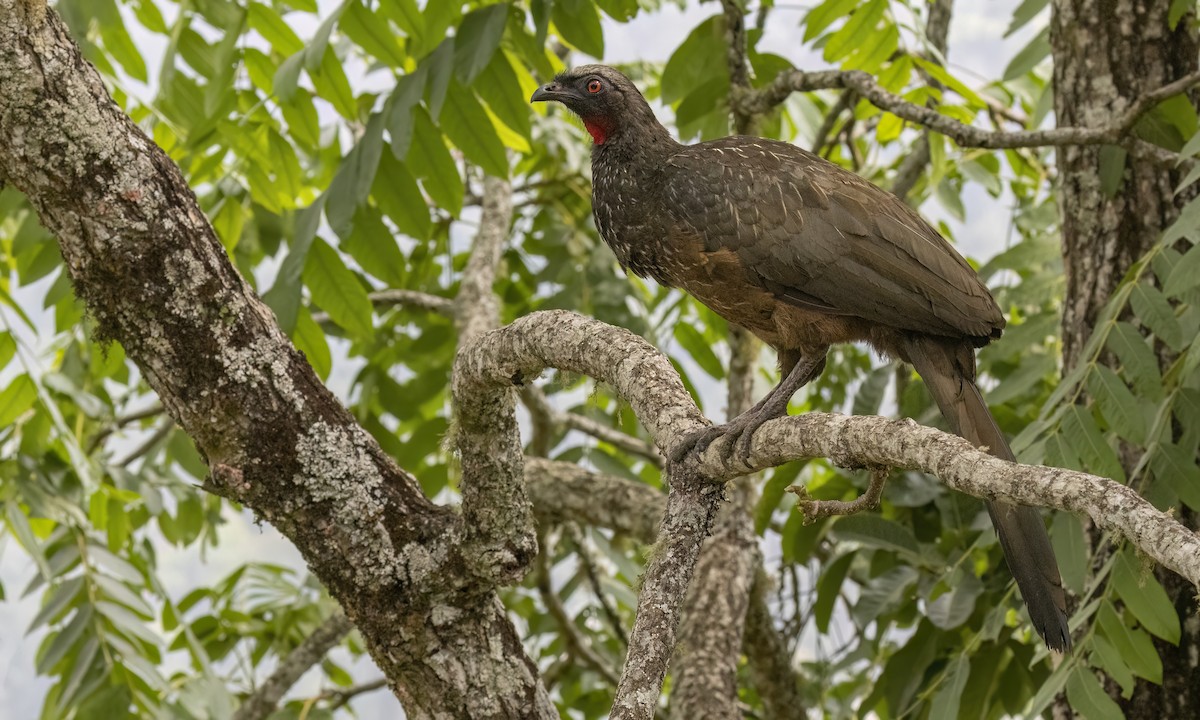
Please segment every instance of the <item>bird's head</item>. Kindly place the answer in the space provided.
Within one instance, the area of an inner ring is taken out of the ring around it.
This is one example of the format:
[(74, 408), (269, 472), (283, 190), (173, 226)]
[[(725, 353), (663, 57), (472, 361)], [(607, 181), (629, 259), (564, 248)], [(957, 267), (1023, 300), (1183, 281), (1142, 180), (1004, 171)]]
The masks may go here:
[(629, 130), (641, 128), (653, 133), (661, 127), (643, 96), (631, 80), (619, 71), (605, 65), (584, 65), (558, 74), (553, 81), (538, 88), (531, 97), (531, 102), (550, 101), (560, 102), (581, 119), (598, 146)]

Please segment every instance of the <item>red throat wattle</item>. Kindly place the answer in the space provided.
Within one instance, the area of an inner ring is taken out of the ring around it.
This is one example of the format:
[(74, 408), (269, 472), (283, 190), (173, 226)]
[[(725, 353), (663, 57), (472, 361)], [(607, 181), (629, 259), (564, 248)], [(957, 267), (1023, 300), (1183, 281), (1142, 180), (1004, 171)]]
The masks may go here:
[(586, 129), (592, 136), (595, 144), (599, 145), (604, 143), (609, 133), (609, 126), (607, 122), (597, 117), (592, 118), (584, 118), (583, 121)]

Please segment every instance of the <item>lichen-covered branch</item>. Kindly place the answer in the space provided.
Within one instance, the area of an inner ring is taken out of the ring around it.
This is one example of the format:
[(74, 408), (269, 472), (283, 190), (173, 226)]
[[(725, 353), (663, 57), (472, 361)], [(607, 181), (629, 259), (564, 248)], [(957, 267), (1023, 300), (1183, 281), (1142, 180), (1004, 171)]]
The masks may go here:
[(336, 612), (317, 628), (283, 659), (263, 684), (241, 703), (233, 715), (232, 720), (264, 720), (275, 711), (279, 702), (290, 688), (299, 680), (301, 676), (316, 664), (353, 629), (353, 625), (343, 613)]
[(36, 1), (0, 0), (0, 177), (24, 193), (58, 242), (77, 295), (84, 301), (102, 339), (119, 341), (161, 400), (169, 416), (192, 437), (213, 472), (205, 488), (243, 503), (287, 536), (362, 633), (374, 659), (390, 680), (410, 717), (549, 718), (558, 716), (498, 599), (463, 572), (461, 517), (425, 498), (416, 479), (396, 465), (328, 390), (279, 328), (273, 316), (236, 271), (176, 165), (111, 101), (98, 74), (82, 57), (61, 19)]
[(532, 457), (525, 457), (525, 477), (534, 511), (540, 522), (546, 525), (575, 522), (591, 526), (611, 529), (645, 542), (654, 542), (665, 507), (665, 496), (649, 486), (614, 476), (589, 471), (575, 464)]
[[(454, 301), (448, 298), (419, 291), (404, 289), (387, 289), (369, 293), (368, 297), (374, 307), (379, 308), (385, 308), (393, 306), (402, 306), (426, 311), (438, 315), (449, 316), (453, 315)], [(324, 325), (330, 322), (329, 314), (322, 312), (313, 313), (312, 318), (318, 325)]]
[(789, 720), (805, 716), (805, 706), (797, 684), (797, 674), (792, 665), (792, 658), (782, 635), (774, 625), (767, 601), (767, 594), (771, 582), (763, 568), (758, 568), (752, 587), (743, 638), (743, 652), (746, 656), (752, 682), (763, 704), (763, 720)]
[(479, 228), (468, 261), (461, 278), (458, 293), (454, 302), (454, 311), (459, 327), (459, 344), (468, 342), (487, 330), (494, 328), (499, 322), (498, 300), (493, 290), (497, 269), (513, 217), (513, 190), (509, 180), (487, 176), (483, 182), (483, 202)]
[(1200, 83), (1200, 73), (1193, 73), (1142, 96), (1122, 115), (1109, 124), (1098, 127), (1063, 127), (1045, 130), (1032, 130), (1015, 132), (991, 131), (965, 124), (931, 108), (915, 104), (885, 89), (870, 75), (862, 71), (841, 71), (831, 70), (807, 72), (793, 70), (782, 73), (768, 85), (746, 96), (743, 101), (743, 111), (753, 113), (763, 112), (785, 100), (793, 92), (807, 92), (824, 89), (851, 89), (877, 107), (930, 130), (944, 134), (963, 147), (998, 149), (1057, 146), (1114, 144), (1126, 148), (1131, 154), (1175, 167), (1180, 161), (1177, 154), (1132, 136), (1129, 131), (1147, 111), (1164, 100), (1194, 87)]
[(651, 720), (658, 705), (662, 686), (676, 642), (681, 610), (703, 541), (710, 529), (723, 493), (722, 486), (707, 481), (690, 466), (668, 465), (667, 474), (670, 490), (657, 544), (646, 567), (625, 663), (610, 716), (614, 720)]
[[(1010, 463), (994, 458), (961, 438), (905, 420), (896, 421), (872, 416), (846, 416), (816, 412), (768, 421), (752, 437), (748, 465), (728, 456), (727, 442), (718, 440), (696, 459), (698, 474), (717, 482), (803, 458), (825, 457), (846, 468), (879, 466), (927, 472), (955, 489), (974, 496), (1069, 511), (1089, 517), (1099, 525), (1131, 541), (1141, 552), (1200, 587), (1200, 538), (1126, 487), (1105, 478), (1075, 471)], [(669, 453), (674, 442), (706, 423), (665, 356), (633, 333), (568, 311), (543, 311), (526, 316), (508, 326), (486, 334), (459, 353), (458, 364), (474, 386), (495, 391), (553, 367), (588, 375), (609, 384), (627, 401), (660, 448)]]

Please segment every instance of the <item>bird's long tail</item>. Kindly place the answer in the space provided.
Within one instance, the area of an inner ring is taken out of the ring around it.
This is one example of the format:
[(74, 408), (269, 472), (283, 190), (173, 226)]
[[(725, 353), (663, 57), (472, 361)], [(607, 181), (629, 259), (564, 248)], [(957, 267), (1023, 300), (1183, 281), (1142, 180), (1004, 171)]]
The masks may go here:
[[(1062, 652), (1069, 650), (1071, 642), (1065, 611), (1065, 598), (1055, 556), (1041, 516), (1034, 508), (989, 500), (986, 504), (1010, 570), (1019, 587), (1034, 626), (1050, 648)], [(927, 337), (911, 337), (905, 341), (905, 351), (955, 433), (999, 458), (1012, 461), (1015, 457), (974, 381), (975, 365), (973, 350), (968, 343), (946, 343)]]

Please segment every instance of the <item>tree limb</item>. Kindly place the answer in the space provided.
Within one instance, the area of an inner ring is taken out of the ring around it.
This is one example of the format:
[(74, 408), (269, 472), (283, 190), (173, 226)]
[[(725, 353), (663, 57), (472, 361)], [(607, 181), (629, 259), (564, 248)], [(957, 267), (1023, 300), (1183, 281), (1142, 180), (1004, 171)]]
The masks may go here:
[(213, 471), (205, 488), (246, 505), (288, 537), (363, 634), (371, 654), (412, 716), (431, 716), (436, 712), (464, 718), (554, 718), (558, 715), (498, 598), (463, 571), (462, 518), (426, 499), (414, 477), (397, 466), (327, 389), (278, 327), (272, 314), (236, 271), (176, 165), (114, 104), (56, 12), (30, 13), (27, 0), (0, 0), (0, 175), (25, 194), (58, 242), (77, 295), (86, 303), (100, 339), (120, 341), (172, 418), (191, 436)]
[(950, 138), (962, 147), (1001, 149), (1056, 146), (1113, 144), (1126, 148), (1131, 154), (1175, 167), (1181, 161), (1177, 154), (1129, 135), (1130, 130), (1147, 111), (1164, 100), (1200, 84), (1200, 73), (1194, 73), (1141, 96), (1124, 114), (1107, 125), (1095, 128), (1071, 127), (1013, 132), (989, 131), (962, 123), (933, 109), (912, 103), (882, 87), (871, 75), (862, 71), (839, 71), (831, 70), (807, 72), (792, 70), (783, 72), (768, 85), (747, 95), (743, 100), (743, 107), (746, 112), (761, 113), (782, 102), (793, 92), (807, 92), (823, 89), (851, 89), (877, 107)]
[(528, 384), (520, 390), (522, 400), (531, 411), (541, 414), (552, 424), (578, 431), (630, 453), (641, 456), (657, 467), (662, 467), (663, 459), (653, 446), (640, 439), (589, 417), (576, 413), (566, 412), (554, 407), (541, 389), (533, 384)]
[[(1068, 511), (1091, 517), (1098, 525), (1132, 541), (1143, 553), (1200, 587), (1200, 538), (1140, 497), (1134, 490), (1108, 479), (1076, 471), (1011, 463), (990, 456), (961, 438), (905, 420), (811, 412), (767, 422), (752, 437), (748, 466), (728, 456), (727, 442), (718, 439), (697, 460), (696, 472), (717, 482), (803, 458), (824, 457), (843, 467), (881, 466), (929, 473), (955, 489), (977, 497)], [(532, 378), (548, 366), (584, 374), (610, 384), (630, 405), (659, 447), (669, 452), (674, 443), (706, 423), (665, 356), (630, 332), (564, 310), (533, 313), (503, 328), (487, 333), (458, 354), (459, 371), (481, 392), (497, 392), (517, 378)]]
[[(418, 291), (403, 289), (387, 289), (369, 293), (368, 298), (376, 308), (400, 305), (433, 313), (438, 315), (453, 316), (454, 301), (440, 296)], [(331, 322), (328, 313), (322, 312), (317, 312), (312, 314), (312, 319), (319, 325), (325, 325)]]
[(339, 610), (332, 615), (284, 658), (280, 662), (274, 671), (261, 686), (241, 703), (233, 715), (231, 720), (264, 720), (276, 710), (279, 702), (290, 688), (312, 667), (316, 664), (353, 629), (353, 623)]

